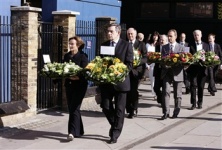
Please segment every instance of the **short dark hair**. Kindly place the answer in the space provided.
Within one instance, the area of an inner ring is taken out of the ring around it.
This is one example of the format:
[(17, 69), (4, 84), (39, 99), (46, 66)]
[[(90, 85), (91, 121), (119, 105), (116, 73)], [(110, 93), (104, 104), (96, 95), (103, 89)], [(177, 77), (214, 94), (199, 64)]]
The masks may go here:
[(210, 37), (208, 36), (213, 36), (214, 39), (216, 35), (212, 33), (211, 33), (207, 36)]
[(116, 23), (112, 23), (108, 25), (107, 28), (114, 26), (115, 26), (115, 30), (118, 31), (122, 32), (121, 31), (121, 25)]

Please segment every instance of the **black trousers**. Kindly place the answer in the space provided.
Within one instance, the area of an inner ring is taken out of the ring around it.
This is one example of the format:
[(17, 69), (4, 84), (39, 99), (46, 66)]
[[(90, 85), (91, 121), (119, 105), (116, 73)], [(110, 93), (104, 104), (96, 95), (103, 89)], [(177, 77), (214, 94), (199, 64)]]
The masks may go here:
[(139, 82), (140, 80), (135, 77), (133, 76), (135, 75), (130, 74), (130, 86), (131, 88), (129, 92), (127, 92), (126, 108), (127, 113), (133, 113), (135, 109), (136, 111), (138, 108), (139, 94), (138, 90)]
[[(109, 135), (112, 139), (117, 140), (120, 135), (121, 134), (124, 122), (125, 113), (126, 99), (127, 94), (126, 92), (116, 91), (113, 86), (114, 85), (109, 85), (111, 86), (108, 86), (100, 88), (101, 92), (101, 106), (102, 110), (111, 126), (109, 133)], [(113, 100), (114, 97), (114, 102)]]
[(190, 75), (188, 74), (186, 70), (184, 70), (184, 84), (186, 89), (190, 89)]
[[(197, 102), (198, 105), (202, 105), (203, 101), (203, 95), (205, 83), (207, 78), (205, 74), (205, 68), (201, 67), (198, 67), (197, 70), (193, 71), (190, 75), (190, 87), (191, 97), (190, 101), (191, 99), (191, 104), (195, 105), (195, 107)], [(196, 94), (198, 98), (198, 102), (196, 99)]]
[(163, 80), (161, 78), (161, 71), (160, 74), (155, 76), (154, 87), (154, 89), (153, 87), (155, 94), (156, 92), (157, 98), (157, 102), (161, 104), (162, 102), (162, 92), (161, 88), (163, 88)]
[(215, 84), (215, 77), (216, 69), (215, 68), (217, 67), (209, 67), (207, 68), (208, 70), (208, 81), (209, 79), (208, 90), (210, 92), (216, 92), (217, 90)]
[(81, 105), (87, 89), (87, 85), (81, 85), (81, 89), (79, 86), (75, 86), (70, 85), (66, 86), (66, 94), (69, 112), (68, 129), (68, 134), (73, 134), (73, 136), (78, 137), (84, 134), (84, 129), (81, 115), (80, 110)]

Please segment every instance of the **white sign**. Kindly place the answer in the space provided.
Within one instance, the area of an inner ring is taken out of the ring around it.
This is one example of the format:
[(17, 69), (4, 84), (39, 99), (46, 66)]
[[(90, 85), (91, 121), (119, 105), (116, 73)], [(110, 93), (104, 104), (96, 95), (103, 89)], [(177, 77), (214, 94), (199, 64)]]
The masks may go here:
[(91, 49), (92, 45), (92, 41), (88, 40), (86, 41), (87, 45), (87, 49)]
[(184, 52), (189, 53), (190, 51), (190, 47), (184, 47)]
[(153, 46), (149, 46), (148, 48), (148, 52), (155, 52), (155, 47)]
[(100, 54), (105, 55), (115, 55), (115, 47), (105, 46), (101, 46), (100, 49)]
[(43, 54), (43, 59), (44, 63), (51, 63), (50, 56), (47, 54)]
[(199, 51), (203, 49), (202, 45), (197, 45), (197, 51)]

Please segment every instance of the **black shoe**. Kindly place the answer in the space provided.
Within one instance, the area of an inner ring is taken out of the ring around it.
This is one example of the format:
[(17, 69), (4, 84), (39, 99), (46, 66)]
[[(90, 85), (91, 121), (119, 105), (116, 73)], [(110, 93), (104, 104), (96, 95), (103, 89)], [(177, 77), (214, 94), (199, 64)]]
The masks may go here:
[(189, 94), (190, 93), (190, 89), (188, 88), (186, 88), (186, 92), (184, 93)]
[(112, 144), (117, 143), (117, 140), (115, 140), (111, 138), (108, 142), (108, 144)]
[(210, 92), (211, 96), (215, 96), (215, 92), (212, 91)]
[(158, 120), (163, 120), (169, 118), (169, 114), (165, 114)]
[(192, 110), (196, 109), (196, 105), (192, 105), (190, 109), (188, 110)]
[(178, 115), (174, 114), (173, 115), (171, 118), (173, 119), (177, 118)]
[(202, 105), (200, 103), (198, 106), (198, 109), (202, 109)]
[(127, 118), (132, 119), (133, 119), (134, 115), (135, 114), (131, 113), (127, 116)]

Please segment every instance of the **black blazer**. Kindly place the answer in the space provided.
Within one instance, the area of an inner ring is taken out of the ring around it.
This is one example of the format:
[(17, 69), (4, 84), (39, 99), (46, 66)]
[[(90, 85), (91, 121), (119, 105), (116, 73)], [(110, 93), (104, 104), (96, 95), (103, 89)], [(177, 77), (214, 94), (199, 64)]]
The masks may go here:
[[(153, 76), (156, 77), (160, 77), (161, 75), (161, 71), (162, 69), (160, 64), (159, 63), (155, 63), (154, 69), (153, 72)], [(160, 52), (160, 45), (157, 45), (155, 48), (155, 52)]]
[(222, 51), (220, 45), (216, 43), (214, 43), (214, 50), (215, 54), (219, 56), (221, 63), (222, 61)]
[[(70, 61), (74, 62), (74, 63), (82, 68), (85, 68), (88, 64), (88, 60), (87, 55), (83, 52), (78, 52), (73, 56), (72, 57), (71, 52), (66, 53), (64, 56), (64, 60), (62, 61), (66, 62), (70, 62)], [(80, 79), (78, 80), (71, 80), (67, 78), (66, 77), (65, 84), (66, 87), (71, 84), (73, 86), (82, 86), (83, 84), (86, 85), (87, 83), (87, 81), (84, 76), (80, 74), (81, 75), (78, 75)]]
[[(188, 69), (187, 70), (188, 73), (192, 75), (192, 74), (196, 74), (198, 72), (202, 72), (206, 74), (204, 75), (208, 75), (208, 72), (206, 67), (201, 67), (197, 65), (190, 65)], [(192, 55), (196, 53), (197, 51), (196, 43), (195, 42), (191, 44), (190, 48), (190, 52)], [(209, 51), (209, 45), (207, 43), (203, 42), (201, 42), (203, 48), (206, 52)]]
[[(116, 57), (118, 58), (128, 67), (129, 71), (131, 71), (133, 67), (133, 50), (132, 46), (129, 42), (122, 39), (119, 39), (118, 43), (116, 44), (115, 51), (115, 55), (112, 57)], [(125, 80), (123, 82), (119, 83), (118, 83), (113, 87), (118, 91), (129, 91), (130, 89), (130, 82), (129, 75), (127, 75)], [(101, 44), (103, 46), (110, 46), (110, 41), (107, 41)], [(101, 88), (105, 88), (107, 86), (112, 86), (109, 84), (105, 84), (100, 86)], [(103, 57), (106, 55), (101, 55), (99, 56)]]
[(145, 72), (147, 60), (147, 50), (144, 42), (143, 42), (136, 40), (135, 41), (133, 45), (134, 48), (139, 50), (140, 51), (142, 56), (141, 61), (139, 65), (139, 66), (133, 68), (132, 71), (132, 72), (134, 76), (135, 77), (139, 79), (143, 79), (142, 78)]

